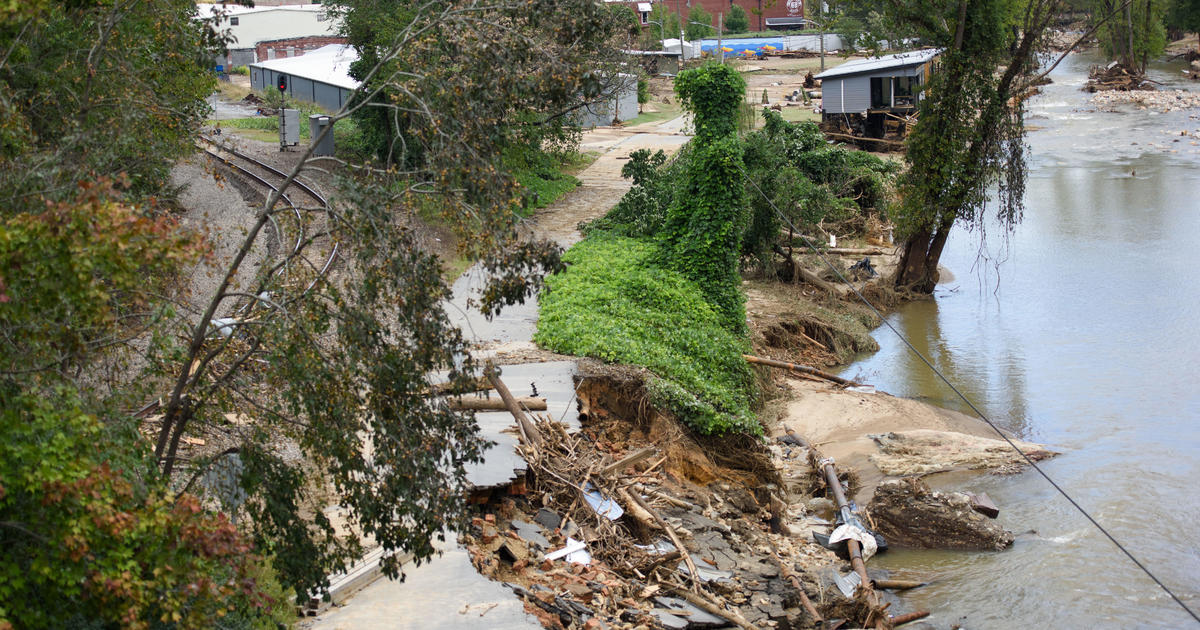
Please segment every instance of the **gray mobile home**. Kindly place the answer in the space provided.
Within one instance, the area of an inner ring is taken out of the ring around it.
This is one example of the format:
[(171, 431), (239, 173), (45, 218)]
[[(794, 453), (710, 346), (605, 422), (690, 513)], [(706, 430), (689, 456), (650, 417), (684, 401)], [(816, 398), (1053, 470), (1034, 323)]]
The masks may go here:
[(851, 61), (816, 75), (821, 80), (823, 124), (844, 127), (848, 131), (862, 131), (873, 137), (883, 137), (885, 119), (890, 115), (906, 116), (915, 112), (923, 96), (922, 87), (930, 78), (934, 59), (941, 51), (937, 49), (926, 49)]

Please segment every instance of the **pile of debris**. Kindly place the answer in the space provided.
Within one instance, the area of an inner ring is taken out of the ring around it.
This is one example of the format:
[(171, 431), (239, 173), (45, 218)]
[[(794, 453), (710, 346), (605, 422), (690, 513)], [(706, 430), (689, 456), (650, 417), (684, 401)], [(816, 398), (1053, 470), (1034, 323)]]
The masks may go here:
[(1104, 67), (1094, 66), (1089, 73), (1089, 80), (1082, 89), (1093, 93), (1103, 91), (1153, 91), (1155, 82), (1146, 78), (1144, 73), (1130, 69), (1115, 61)]
[[(522, 453), (530, 468), (522, 493), (485, 504), (464, 539), (477, 571), (509, 585), (546, 628), (775, 628), (850, 627), (890, 628), (906, 618), (891, 617), (869, 579), (864, 581), (847, 561), (852, 543), (837, 542), (837, 527), (847, 524), (839, 517), (836, 523), (816, 515), (804, 497), (834, 507), (828, 499), (812, 499), (826, 491), (825, 480), (810, 467), (820, 456), (796, 438), (767, 447), (758, 439), (726, 445), (719, 454), (652, 410), (641, 409), (655, 419), (631, 422), (592, 406), (584, 395), (584, 430), (573, 435), (546, 416), (519, 423)], [(833, 527), (832, 551), (812, 541)], [(838, 494), (847, 489), (852, 478), (843, 473), (838, 479)], [(744, 461), (730, 465), (732, 453)]]

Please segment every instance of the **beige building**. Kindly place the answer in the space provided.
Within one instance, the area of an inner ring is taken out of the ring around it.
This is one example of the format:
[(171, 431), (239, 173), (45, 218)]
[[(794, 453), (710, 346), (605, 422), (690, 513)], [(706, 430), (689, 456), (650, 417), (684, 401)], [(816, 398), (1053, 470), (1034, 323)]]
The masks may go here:
[[(217, 19), (216, 29), (231, 34), (233, 40), (229, 45), (229, 54), (219, 64), (234, 67), (267, 60), (257, 58), (256, 47), (261, 42), (312, 37), (331, 37), (336, 35), (340, 25), (328, 15), (327, 9), (318, 4), (301, 4), (271, 5), (264, 2), (253, 8), (230, 4), (197, 4), (199, 19)], [(293, 50), (269, 48), (271, 58), (293, 56), (304, 53), (302, 49)]]

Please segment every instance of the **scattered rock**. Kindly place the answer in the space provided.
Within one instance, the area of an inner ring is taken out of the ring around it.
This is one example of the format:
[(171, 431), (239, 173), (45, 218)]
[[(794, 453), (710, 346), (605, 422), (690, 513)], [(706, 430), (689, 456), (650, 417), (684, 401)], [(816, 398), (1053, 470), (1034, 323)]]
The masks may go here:
[(879, 485), (868, 509), (878, 532), (885, 536), (890, 544), (907, 547), (967, 550), (1002, 550), (1012, 545), (1014, 535), (973, 510), (968, 496), (962, 493), (945, 493), (933, 491), (923, 482), (916, 478), (885, 481)]

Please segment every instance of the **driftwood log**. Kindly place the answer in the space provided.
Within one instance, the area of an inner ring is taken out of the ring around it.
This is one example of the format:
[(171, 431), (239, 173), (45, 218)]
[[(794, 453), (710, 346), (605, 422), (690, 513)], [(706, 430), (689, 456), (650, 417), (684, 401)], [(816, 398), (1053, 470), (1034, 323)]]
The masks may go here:
[[(492, 398), (476, 395), (466, 395), (464, 396), (452, 396), (447, 398), (447, 403), (452, 410), (470, 410), (483, 411), (487, 410), (504, 411), (510, 409), (502, 398)], [(548, 409), (546, 398), (538, 397), (521, 397), (512, 399), (523, 408), (532, 411), (543, 411)]]
[(772, 250), (786, 259), (789, 263), (794, 273), (797, 273), (805, 281), (827, 292), (835, 294), (838, 293), (836, 288), (799, 264), (798, 260), (794, 256), (790, 255), (778, 245), (774, 245)]

